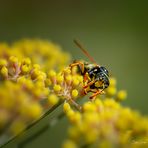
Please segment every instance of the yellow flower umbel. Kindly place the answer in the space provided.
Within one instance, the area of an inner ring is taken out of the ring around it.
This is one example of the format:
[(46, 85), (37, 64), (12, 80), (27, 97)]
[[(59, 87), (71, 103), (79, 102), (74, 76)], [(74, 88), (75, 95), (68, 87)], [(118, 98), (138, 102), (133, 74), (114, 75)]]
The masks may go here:
[[(28, 124), (37, 119), (43, 114), (43, 108), (39, 102), (35, 100), (32, 95), (30, 91), (30, 93), (24, 88), (25, 84), (25, 82), (23, 86), (19, 83), (17, 84), (10, 81), (7, 81), (3, 83), (3, 86), (0, 86), (0, 94), (1, 98), (0, 105), (0, 112), (4, 112), (2, 113), (6, 116), (2, 117), (1, 117), (0, 121), (1, 127), (0, 125), (0, 130), (4, 129), (2, 128), (10, 129), (10, 131), (7, 130), (7, 132), (14, 134), (18, 133), (18, 131), (22, 131), (27, 125)], [(19, 121), (19, 123), (23, 124), (23, 126), (14, 128), (14, 125), (19, 125), (15, 122), (18, 121)], [(7, 124), (10, 123), (12, 124)], [(16, 129), (17, 131), (14, 130)], [(13, 129), (12, 127), (13, 125)], [(16, 124), (13, 124), (14, 123)], [(21, 128), (22, 127), (24, 128)]]
[[(2, 115), (0, 121), (0, 130), (6, 129), (7, 133), (14, 135), (25, 129), (25, 127), (33, 121), (38, 119), (38, 118), (42, 116), (45, 110), (43, 105), (40, 103), (44, 100), (48, 100), (47, 99), (49, 95), (49, 90), (45, 83), (46, 78), (46, 74), (42, 71), (36, 65), (32, 64), (31, 60), (29, 58), (25, 58), (21, 60), (18, 58), (14, 56), (10, 56), (9, 58), (4, 59), (0, 59), (0, 80), (1, 84), (0, 87), (0, 97), (1, 95), (0, 104), (0, 112), (4, 114)], [(10, 123), (12, 124), (7, 124)], [(1, 134), (3, 133), (2, 131)]]
[(50, 69), (58, 70), (62, 70), (65, 66), (70, 60), (70, 55), (67, 53), (61, 50), (61, 47), (58, 45), (53, 43), (46, 40), (42, 41), (44, 40), (35, 39), (33, 40), (26, 39), (13, 43), (11, 47), (14, 52), (21, 52), (22, 55), (26, 57), (30, 57), (33, 62), (36, 63), (37, 63), (46, 71)]
[(53, 100), (56, 100), (56, 101), (53, 101), (50, 99), (51, 97), (49, 97), (49, 104), (54, 105), (53, 102), (57, 102), (57, 101), (53, 95), (54, 93), (54, 96), (59, 97), (64, 100), (69, 102), (79, 108), (79, 105), (75, 102), (77, 98), (79, 98), (81, 95), (81, 91), (83, 88), (83, 77), (74, 72), (72, 72), (70, 67), (66, 67), (62, 72), (58, 73), (57, 74), (54, 70), (50, 70), (48, 73), (47, 80), (49, 87), (51, 91), (51, 93)]
[[(82, 105), (82, 111), (80, 112), (76, 110), (74, 110), (68, 102), (65, 102), (63, 108), (65, 113), (69, 120), (71, 124), (71, 125), (68, 131), (69, 137), (65, 142), (63, 145), (63, 148), (67, 148), (67, 141), (69, 145), (70, 144), (74, 145), (76, 147), (85, 147), (85, 146), (105, 148), (108, 147), (128, 147), (142, 145), (140, 146), (145, 146), (145, 144), (147, 140), (144, 138), (148, 137), (148, 118), (144, 117), (141, 116), (137, 111), (133, 111), (129, 108), (128, 107), (124, 107), (118, 102), (125, 99), (126, 97), (126, 92), (122, 90), (118, 91), (116, 89), (116, 80), (113, 78), (111, 78), (110, 81), (111, 84), (104, 95), (100, 96), (97, 97), (94, 101), (90, 101), (86, 102)], [(141, 144), (144, 143), (144, 145)], [(147, 145), (148, 147), (148, 142)]]
[[(79, 76), (76, 71), (72, 71), (70, 67), (66, 65), (64, 69), (59, 72), (56, 70), (63, 67), (68, 60), (68, 55), (60, 51), (59, 47), (51, 43), (38, 40), (26, 40), (16, 43), (11, 46), (1, 46), (0, 47), (5, 47), (5, 51), (0, 49), (0, 83), (1, 81), (0, 90), (0, 97), (1, 95), (0, 104), (0, 136), (7, 135), (13, 136), (18, 134), (26, 129), (28, 125), (34, 122), (43, 117), (46, 112), (59, 103), (66, 101), (69, 102), (79, 109), (80, 106), (76, 103), (76, 99), (81, 96), (81, 91), (83, 87), (83, 78), (80, 74)], [(47, 63), (46, 57), (49, 58)], [(53, 69), (56, 65), (57, 68)], [(35, 60), (37, 64), (33, 62)], [(30, 57), (25, 57), (27, 55)], [(60, 58), (63, 62), (59, 60)]]
[[(33, 63), (35, 63), (39, 64), (44, 71), (46, 71), (50, 69), (58, 70), (58, 71), (63, 69), (70, 61), (70, 55), (62, 50), (60, 46), (56, 44), (46, 40), (34, 39), (24, 39), (19, 41), (12, 43), (14, 44), (9, 45), (5, 43), (0, 43), (0, 58), (1, 58), (5, 59), (10, 57), (11, 56), (16, 56), (16, 57), (21, 59), (22, 58), (29, 57)], [(24, 69), (25, 70), (26, 70), (25, 66)]]
[[(0, 47), (0, 84), (1, 82), (0, 89), (0, 136), (6, 135), (13, 136), (18, 134), (26, 128), (30, 124), (42, 117), (46, 111), (50, 110), (50, 108), (57, 104), (60, 100), (61, 94), (62, 89), (64, 92), (70, 90), (66, 88), (64, 91), (62, 87), (63, 87), (64, 82), (66, 86), (66, 81), (63, 74), (57, 74), (56, 71), (62, 69), (69, 60), (69, 54), (62, 52), (60, 47), (52, 43), (47, 41), (35, 40), (23, 40), (13, 44), (10, 46), (1, 42)], [(74, 98), (77, 96), (77, 92), (73, 92)], [(56, 82), (53, 82), (56, 75)], [(45, 73), (50, 70), (49, 74)], [(55, 70), (52, 72), (53, 67)], [(72, 91), (75, 88), (71, 88)], [(71, 92), (68, 93), (71, 94)]]

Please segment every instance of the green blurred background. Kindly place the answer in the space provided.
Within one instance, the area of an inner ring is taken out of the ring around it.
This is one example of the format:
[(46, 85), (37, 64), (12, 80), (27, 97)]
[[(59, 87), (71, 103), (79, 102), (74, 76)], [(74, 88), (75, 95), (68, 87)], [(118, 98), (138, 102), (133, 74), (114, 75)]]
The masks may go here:
[(23, 38), (35, 38), (48, 39), (61, 45), (65, 51), (71, 52), (73, 59), (83, 59), (88, 60), (78, 48), (74, 45), (73, 40), (75, 38), (79, 39), (91, 55), (98, 63), (107, 67), (112, 75), (116, 77), (118, 81), (118, 88), (126, 89), (128, 93), (128, 98), (125, 102), (125, 104), (135, 109), (140, 110), (143, 114), (148, 114), (148, 109), (147, 104), (148, 100), (147, 95), (148, 97), (148, 65), (148, 48), (148, 2), (143, 0), (139, 1), (125, 1), (115, 0), (109, 1), (91, 0), (68, 0), (58, 1), (44, 0), (40, 1), (36, 0), (25, 1), (15, 0), (0, 0), (0, 40), (1, 42), (5, 41), (10, 42)]

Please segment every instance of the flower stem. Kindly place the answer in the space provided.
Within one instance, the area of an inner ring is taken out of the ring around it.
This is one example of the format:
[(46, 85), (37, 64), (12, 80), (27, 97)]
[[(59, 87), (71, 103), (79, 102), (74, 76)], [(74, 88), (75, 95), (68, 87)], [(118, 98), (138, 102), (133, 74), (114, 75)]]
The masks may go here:
[[(0, 146), (1, 147), (3, 147), (9, 143), (14, 140), (18, 137), (20, 137), (20, 135), (27, 131), (39, 122), (44, 118), (51, 113), (64, 102), (62, 101), (59, 102), (59, 103), (55, 105), (51, 108), (46, 111), (38, 120), (36, 120), (26, 127), (26, 129), (21, 132), (17, 135), (9, 139), (7, 142)], [(28, 141), (32, 141), (30, 140), (33, 139), (39, 135), (41, 133), (42, 133), (48, 128), (52, 125), (53, 125), (52, 121), (51, 123), (45, 126), (37, 133), (31, 138), (32, 137), (28, 138), (31, 139)], [(58, 119), (57, 120), (58, 122)]]
[(37, 137), (41, 136), (41, 134), (45, 132), (51, 128), (53, 126), (58, 123), (59, 120), (63, 118), (65, 114), (63, 113), (65, 112), (61, 112), (59, 115), (50, 122), (48, 123), (50, 124), (46, 125), (43, 127), (36, 133), (23, 141), (18, 144), (18, 148), (24, 148), (26, 145), (27, 144), (31, 142), (37, 138)]

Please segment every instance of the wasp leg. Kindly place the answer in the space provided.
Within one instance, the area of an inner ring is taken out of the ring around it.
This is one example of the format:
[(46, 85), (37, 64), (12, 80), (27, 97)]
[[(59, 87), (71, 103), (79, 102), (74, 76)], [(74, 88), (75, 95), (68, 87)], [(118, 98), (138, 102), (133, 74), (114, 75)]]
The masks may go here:
[(85, 73), (83, 80), (83, 82), (86, 82), (88, 79), (88, 77)]
[(69, 65), (71, 68), (75, 66), (80, 66), (81, 72), (83, 75), (84, 71), (84, 63), (79, 61), (77, 62), (75, 62)]
[(93, 100), (95, 99), (97, 95), (101, 94), (102, 91), (98, 90), (91, 96), (90, 95), (90, 99)]
[(95, 93), (91, 96), (90, 97), (91, 100), (95, 99), (97, 95), (102, 94), (104, 94), (104, 89), (98, 90), (90, 89), (90, 93), (91, 92)]
[(86, 88), (90, 86), (94, 83), (96, 82), (96, 80), (92, 80), (94, 81), (91, 81), (86, 85), (82, 88)]
[(86, 72), (83, 77), (83, 86), (84, 84), (83, 88), (87, 88), (88, 86), (87, 87), (88, 84), (91, 80), (87, 72)]
[(94, 82), (95, 84), (95, 80), (91, 81), (84, 86), (83, 87), (83, 92), (85, 95), (89, 92), (91, 92), (91, 89), (88, 87), (91, 86)]

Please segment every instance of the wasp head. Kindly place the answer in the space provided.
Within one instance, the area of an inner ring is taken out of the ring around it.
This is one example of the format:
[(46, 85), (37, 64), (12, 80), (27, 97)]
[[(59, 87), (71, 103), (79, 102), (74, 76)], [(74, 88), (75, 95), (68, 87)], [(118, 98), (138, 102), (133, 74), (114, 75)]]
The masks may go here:
[(104, 88), (107, 88), (109, 85), (109, 72), (108, 71), (105, 67), (101, 66), (100, 68), (99, 66), (98, 79), (104, 83)]
[(108, 87), (109, 85), (109, 73), (107, 69), (105, 67), (101, 66), (96, 66), (92, 68), (88, 71), (88, 72), (91, 79), (93, 79), (97, 80), (97, 82), (95, 86), (91, 86), (93, 87), (96, 87), (102, 89), (104, 89)]

